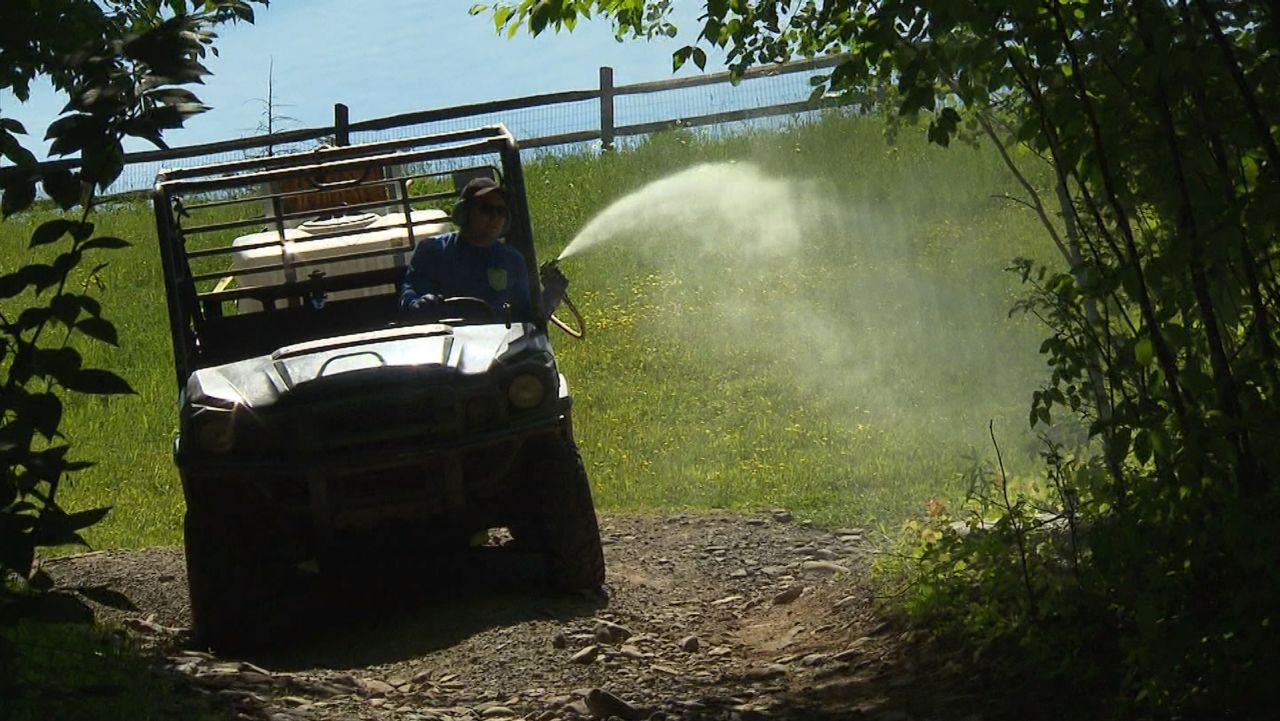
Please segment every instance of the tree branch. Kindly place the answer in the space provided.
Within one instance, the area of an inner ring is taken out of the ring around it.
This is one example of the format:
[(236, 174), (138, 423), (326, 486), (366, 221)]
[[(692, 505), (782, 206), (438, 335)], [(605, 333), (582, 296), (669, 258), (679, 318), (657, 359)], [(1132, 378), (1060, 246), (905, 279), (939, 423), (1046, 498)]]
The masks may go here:
[(1189, 430), (1189, 418), (1179, 379), (1179, 371), (1175, 357), (1159, 330), (1159, 323), (1155, 313), (1141, 261), (1141, 255), (1137, 247), (1127, 211), (1119, 197), (1119, 193), (1102, 136), (1101, 126), (1086, 85), (1084, 69), (1069, 35), (1057, 0), (1050, 0), (1046, 4), (1056, 20), (1056, 27), (1073, 69), (1072, 74), (1091, 134), (1104, 189), (1125, 243), (1128, 259), (1136, 278), (1138, 303), (1158, 360), (1164, 373), (1171, 408), (1183, 430)]
[(1199, 12), (1204, 19), (1223, 57), (1223, 61), (1245, 105), (1246, 110), (1267, 153), (1273, 173), (1280, 173), (1280, 150), (1271, 134), (1270, 126), (1263, 115), (1257, 100), (1240, 66), (1230, 42), (1226, 37), (1217, 21), (1216, 15), (1205, 0), (1193, 0)]

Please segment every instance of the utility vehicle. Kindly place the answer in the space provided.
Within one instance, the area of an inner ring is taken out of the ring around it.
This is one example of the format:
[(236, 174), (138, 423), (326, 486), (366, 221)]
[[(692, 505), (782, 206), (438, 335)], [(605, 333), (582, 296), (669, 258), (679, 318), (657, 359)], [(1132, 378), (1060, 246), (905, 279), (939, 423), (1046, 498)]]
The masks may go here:
[[(507, 190), (511, 222), (504, 241), (522, 252), (534, 291), (540, 283), (518, 146), (506, 127), (491, 127), (159, 172), (153, 195), (165, 282), (179, 399), (179, 430), (173, 449), (186, 500), (185, 547), (195, 634), (212, 647), (251, 644), (277, 598), (307, 578), (340, 572), (377, 549), (408, 549), (419, 557), (460, 551), (492, 529), (545, 561), (548, 581), (562, 589), (599, 589), (605, 566), (588, 480), (573, 438), (572, 401), (542, 320), (512, 319), (509, 311), (473, 298), (446, 299), (447, 318), (429, 322), (399, 310), (398, 289), (415, 242), (453, 227), (445, 210), (464, 183), (481, 173), (499, 180)], [(541, 318), (541, 298), (534, 292), (535, 316)]]

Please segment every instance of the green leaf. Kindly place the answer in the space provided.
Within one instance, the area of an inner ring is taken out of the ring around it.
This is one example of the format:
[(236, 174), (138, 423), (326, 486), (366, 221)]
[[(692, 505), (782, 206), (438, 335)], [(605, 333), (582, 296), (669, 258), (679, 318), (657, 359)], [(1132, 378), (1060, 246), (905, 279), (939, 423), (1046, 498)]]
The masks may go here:
[(942, 147), (948, 147), (949, 145), (951, 136), (941, 127), (937, 121), (930, 121), (927, 132), (927, 138), (929, 142), (936, 144)]
[(97, 300), (88, 295), (80, 295), (79, 299), (81, 306), (86, 312), (95, 317), (101, 317), (101, 306)]
[(58, 383), (65, 386), (68, 381), (73, 379), (81, 370), (82, 358), (79, 352), (69, 346), (60, 348), (44, 348), (36, 350), (34, 354), (34, 368), (37, 373), (49, 376)]
[(112, 507), (103, 507), (94, 509), (72, 513), (67, 516), (67, 523), (69, 530), (78, 531), (95, 524), (102, 520), (110, 511)]
[(78, 266), (82, 259), (82, 254), (78, 251), (73, 250), (59, 255), (54, 261), (53, 266), (60, 276), (64, 276), (68, 274)]
[(97, 249), (121, 249), (131, 247), (132, 244), (127, 241), (120, 238), (109, 236), (101, 236), (92, 239), (84, 243), (81, 247), (82, 250)]
[(934, 106), (934, 87), (929, 84), (919, 84), (910, 88), (899, 108), (899, 114), (905, 116), (911, 116), (920, 110), (932, 110)]
[(1153, 343), (1150, 338), (1142, 338), (1137, 341), (1134, 349), (1136, 361), (1143, 367), (1149, 367), (1153, 365), (1155, 356)]
[(0, 299), (4, 299), (13, 297), (25, 290), (28, 285), (25, 277), (19, 272), (14, 272), (0, 276)]
[(73, 113), (59, 118), (48, 126), (45, 139), (51, 141), (49, 149), (50, 155), (63, 156), (75, 153), (93, 145), (106, 134), (105, 128), (87, 113)]
[(57, 435), (63, 412), (63, 406), (61, 401), (54, 393), (42, 393), (26, 398), (19, 411), (35, 428), (38, 432), (48, 440), (52, 440)]
[(41, 514), (34, 530), (32, 541), (38, 546), (62, 545), (75, 543), (78, 537), (71, 526), (69, 515), (56, 506), (47, 506)]
[(684, 46), (675, 51), (672, 56), (673, 64), (673, 72), (679, 70), (689, 59), (692, 55), (694, 48), (691, 46)]
[(81, 311), (81, 305), (77, 296), (69, 294), (60, 294), (51, 299), (49, 306), (54, 312), (55, 317), (67, 327), (71, 327), (75, 322)]
[(1133, 448), (1134, 457), (1142, 464), (1146, 464), (1151, 459), (1152, 453), (1152, 440), (1150, 431), (1143, 429), (1137, 432), (1134, 437)]
[(952, 137), (956, 134), (959, 123), (961, 119), (957, 111), (950, 107), (945, 107), (930, 123), (928, 129), (928, 141), (944, 147), (948, 147)]
[(28, 247), (33, 248), (53, 243), (62, 238), (70, 230), (71, 222), (64, 219), (54, 219), (41, 224), (32, 234)]
[(1110, 438), (1110, 445), (1108, 451), (1111, 461), (1117, 465), (1121, 463), (1129, 453), (1132, 436), (1130, 428), (1119, 428)]
[(0, 201), (0, 215), (7, 218), (28, 208), (34, 202), (36, 194), (35, 182), (29, 178), (19, 177), (6, 182), (3, 191), (3, 197)]
[(33, 153), (25, 147), (7, 131), (0, 130), (0, 156), (9, 159), (13, 165), (28, 169), (33, 169), (39, 164)]
[(110, 322), (99, 317), (88, 317), (75, 324), (76, 330), (90, 337), (114, 346), (118, 346), (118, 334), (114, 325)]
[(495, 30), (500, 30), (505, 27), (513, 12), (513, 8), (506, 6), (498, 7), (494, 12), (493, 19)]
[(150, 91), (147, 96), (163, 104), (172, 106), (177, 105), (196, 104), (200, 104), (199, 98), (192, 92), (184, 88), (176, 87), (167, 87)]
[(72, 237), (78, 242), (83, 242), (91, 236), (95, 228), (95, 224), (91, 222), (76, 222), (71, 229)]
[(27, 330), (31, 330), (42, 326), (54, 317), (54, 311), (47, 307), (42, 308), (28, 308), (22, 311), (19, 316), (16, 325), (19, 332)]
[(61, 281), (61, 277), (52, 265), (44, 264), (33, 264), (22, 267), (19, 272), (26, 285), (34, 286), (38, 294), (45, 290), (56, 285)]
[(541, 34), (548, 24), (551, 18), (552, 8), (551, 3), (546, 0), (539, 0), (533, 7), (528, 20), (529, 29), (534, 36)]
[(119, 142), (115, 142), (104, 148), (95, 146), (87, 147), (83, 154), (83, 165), (82, 173), (87, 179), (91, 179), (102, 191), (109, 186), (120, 176), (124, 166), (124, 155), (122, 146)]
[(55, 170), (45, 174), (42, 183), (45, 191), (61, 209), (68, 210), (80, 203), (82, 190), (79, 175), (69, 170)]
[(96, 369), (82, 369), (62, 384), (70, 390), (82, 393), (96, 395), (111, 395), (134, 394), (135, 392), (127, 381), (111, 371)]

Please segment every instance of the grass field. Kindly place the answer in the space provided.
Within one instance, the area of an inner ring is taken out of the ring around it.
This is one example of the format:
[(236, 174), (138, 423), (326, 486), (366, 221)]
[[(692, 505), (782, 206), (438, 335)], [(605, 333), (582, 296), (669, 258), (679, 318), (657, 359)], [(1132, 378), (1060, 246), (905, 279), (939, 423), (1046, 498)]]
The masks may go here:
[[(1025, 460), (1034, 446), (1025, 429), (1029, 394), (1044, 373), (1036, 352), (1042, 331), (1024, 318), (1005, 317), (1018, 292), (1016, 278), (1002, 270), (1018, 254), (1051, 260), (1045, 237), (1030, 212), (995, 196), (1016, 191), (994, 152), (927, 146), (922, 132), (905, 132), (891, 148), (883, 139), (878, 120), (830, 116), (820, 122), (717, 139), (674, 132), (614, 154), (542, 157), (525, 168), (541, 259), (555, 256), (606, 206), (654, 181), (707, 162), (715, 165), (652, 189), (607, 217), (594, 233), (598, 245), (564, 260), (573, 296), (587, 316), (588, 338), (579, 344), (557, 334), (557, 352), (577, 400), (575, 426), (600, 509), (784, 507), (820, 523), (894, 526), (933, 496), (955, 497), (974, 456), (992, 458), (986, 423), (993, 418), (1004, 450)], [(72, 401), (65, 426), (80, 458), (100, 463), (74, 477), (60, 498), (69, 509), (111, 504), (113, 512), (86, 535), (98, 547), (169, 544), (181, 541), (182, 492), (169, 455), (176, 422), (176, 394), (154, 232), (148, 206), (106, 208), (95, 217), (101, 231), (133, 240), (136, 247), (110, 254), (97, 293), (120, 331), (121, 347), (86, 349), (86, 362), (113, 368), (133, 383), (137, 396)], [(29, 230), (48, 216), (32, 213), (5, 221), (0, 255), (6, 269), (26, 262)]]

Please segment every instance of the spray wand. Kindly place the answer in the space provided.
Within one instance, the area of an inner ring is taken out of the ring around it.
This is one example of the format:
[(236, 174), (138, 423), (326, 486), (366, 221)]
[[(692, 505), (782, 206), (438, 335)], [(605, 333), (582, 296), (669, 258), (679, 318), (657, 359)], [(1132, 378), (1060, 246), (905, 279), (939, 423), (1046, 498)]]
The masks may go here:
[[(552, 313), (548, 316), (549, 321), (572, 338), (581, 339), (585, 336), (585, 322), (583, 316), (568, 296), (567, 291), (568, 282), (558, 267), (561, 257), (546, 262), (540, 267), (539, 276), (544, 289), (555, 288), (558, 296), (552, 304)], [(555, 311), (561, 306), (567, 308), (576, 320), (578, 327), (575, 329), (556, 316)], [(544, 304), (546, 299), (544, 295)]]

